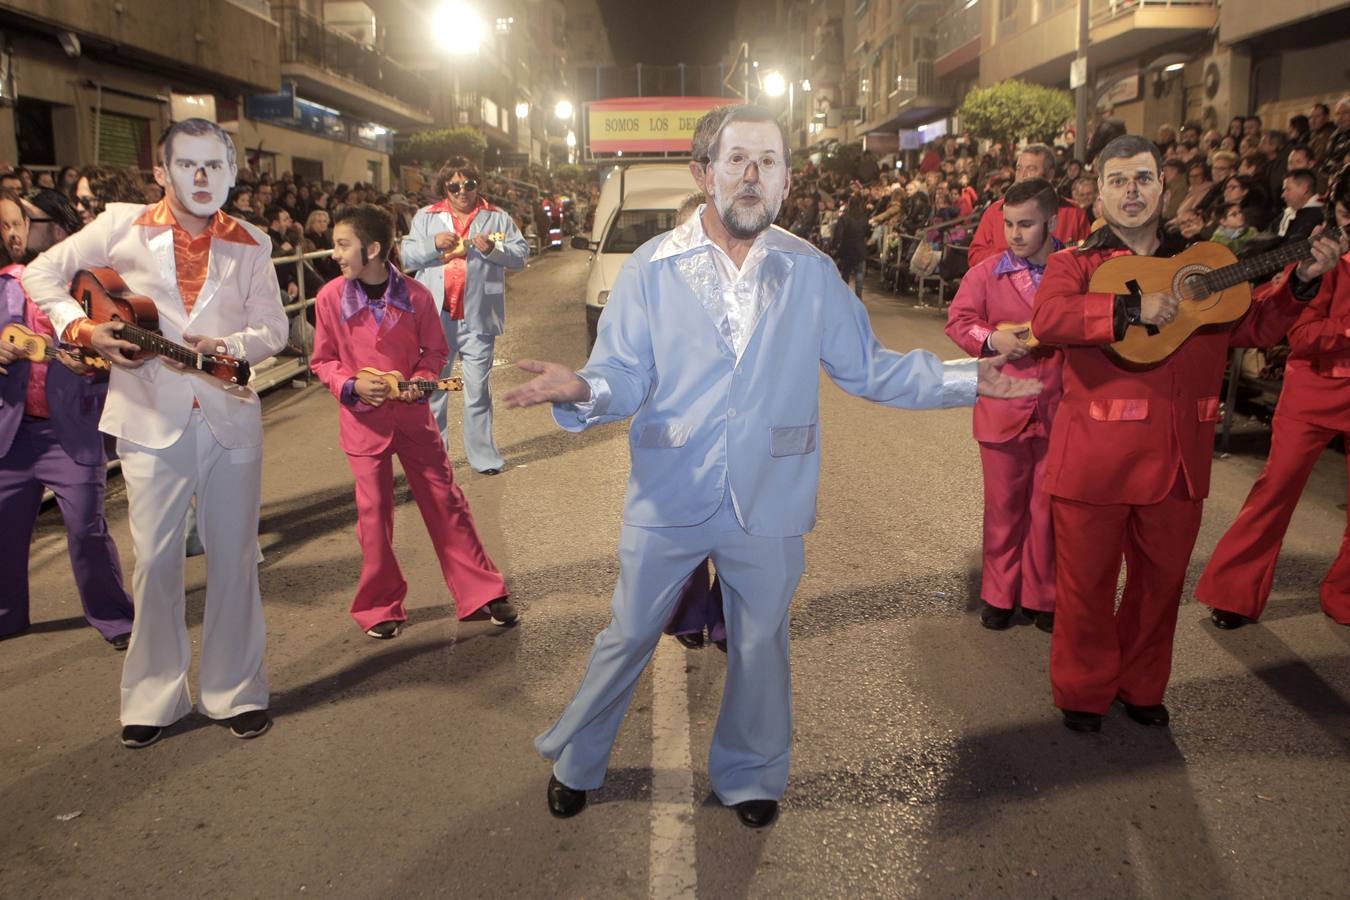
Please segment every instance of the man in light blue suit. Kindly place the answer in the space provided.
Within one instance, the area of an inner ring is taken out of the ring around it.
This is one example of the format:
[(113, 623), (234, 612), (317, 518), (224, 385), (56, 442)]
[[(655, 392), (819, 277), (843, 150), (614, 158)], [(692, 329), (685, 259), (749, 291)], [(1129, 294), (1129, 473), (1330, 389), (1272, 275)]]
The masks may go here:
[(503, 396), (510, 407), (552, 402), (557, 423), (569, 432), (631, 416), (631, 469), (620, 541), (620, 573), (613, 600), (613, 621), (597, 638), (581, 688), (555, 724), (535, 741), (540, 753), (555, 762), (547, 793), (550, 812), (562, 818), (582, 811), (587, 791), (600, 787), (623, 715), (689, 573), (710, 555), (722, 585), (729, 653), (723, 703), (711, 746), (709, 769), (714, 790), (748, 827), (773, 823), (787, 783), (791, 735), (788, 608), (804, 566), (803, 535), (814, 526), (819, 466), (819, 366), (847, 392), (895, 407), (924, 409), (972, 405), (977, 391), (994, 397), (1035, 393), (1041, 386), (1002, 376), (996, 359), (945, 364), (929, 352), (896, 353), (879, 346), (862, 305), (841, 279), (831, 260), (805, 242), (771, 225), (790, 186), (786, 141), (771, 112), (747, 105), (728, 113), (712, 143), (700, 186), (711, 200), (691, 220), (641, 247), (623, 267), (599, 324), (598, 339), (587, 366), (577, 373), (559, 364), (525, 360), (519, 365), (539, 377)]
[[(441, 377), (449, 377), (457, 353), (460, 358), (464, 383), (463, 441), (470, 466), (482, 474), (497, 475), (506, 464), (492, 436), (492, 401), (489, 383), (495, 340), (504, 331), (506, 270), (522, 270), (528, 256), (528, 245), (509, 214), (480, 197), (480, 177), (475, 165), (463, 157), (453, 158), (439, 171), (436, 184), (443, 199), (418, 211), (401, 246), (402, 261), (435, 298), (451, 351)], [(444, 441), (449, 442), (448, 393), (436, 393), (429, 402)]]

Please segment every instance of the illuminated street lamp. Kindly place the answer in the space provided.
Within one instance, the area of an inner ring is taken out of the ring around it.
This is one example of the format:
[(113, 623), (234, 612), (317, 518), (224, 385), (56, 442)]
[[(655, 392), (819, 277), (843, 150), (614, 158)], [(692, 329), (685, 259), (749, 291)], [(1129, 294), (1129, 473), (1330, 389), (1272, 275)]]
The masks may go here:
[(555, 117), (561, 120), (570, 120), (573, 113), (573, 107), (571, 102), (567, 99), (563, 99), (558, 101), (555, 106), (554, 113)]
[(787, 84), (786, 80), (782, 74), (776, 71), (770, 71), (763, 76), (762, 83), (762, 87), (765, 93), (771, 97), (781, 97), (787, 90)]
[(515, 109), (515, 114), (518, 119), (524, 119), (528, 117), (529, 113), (529, 103), (522, 101), (516, 104)]
[(566, 146), (570, 149), (575, 147), (577, 143), (577, 138), (574, 131), (569, 130), (566, 135), (565, 140)]
[(450, 36), (442, 39), (442, 49), (451, 54), (465, 55), (478, 53), (486, 33), (486, 25), (477, 10), (466, 0), (444, 0), (434, 14), (435, 33)]

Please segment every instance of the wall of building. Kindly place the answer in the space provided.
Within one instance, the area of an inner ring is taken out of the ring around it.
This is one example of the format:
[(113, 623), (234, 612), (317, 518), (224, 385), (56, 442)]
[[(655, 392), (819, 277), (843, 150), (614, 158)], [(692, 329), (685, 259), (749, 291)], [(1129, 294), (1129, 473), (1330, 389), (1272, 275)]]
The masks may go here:
[[(1291, 115), (1306, 114), (1312, 103), (1322, 101), (1334, 109), (1338, 99), (1350, 95), (1350, 87), (1343, 80), (1329, 77), (1329, 73), (1344, 72), (1350, 55), (1350, 38), (1315, 47), (1287, 50), (1278, 55), (1278, 79), (1273, 81), (1277, 85), (1274, 97), (1262, 96), (1255, 114), (1260, 115), (1267, 127), (1285, 128)], [(1257, 60), (1256, 65), (1269, 64), (1268, 56), (1265, 61)]]
[(373, 162), (380, 166), (381, 180), (377, 187), (381, 190), (388, 190), (390, 185), (390, 160), (389, 155), (264, 123), (243, 118), (239, 121), (236, 136), (236, 148), (242, 162), (247, 152), (260, 149), (264, 152), (276, 154), (276, 172), (294, 171), (294, 156), (323, 161), (323, 178), (337, 182), (351, 183), (370, 180), (369, 164)]
[[(1275, 3), (1268, 0), (1224, 0), (1220, 8), (1220, 25), (1219, 40), (1225, 44), (1235, 43), (1283, 26), (1350, 6), (1350, 0), (1281, 0)], [(1334, 71), (1340, 71), (1342, 66)]]

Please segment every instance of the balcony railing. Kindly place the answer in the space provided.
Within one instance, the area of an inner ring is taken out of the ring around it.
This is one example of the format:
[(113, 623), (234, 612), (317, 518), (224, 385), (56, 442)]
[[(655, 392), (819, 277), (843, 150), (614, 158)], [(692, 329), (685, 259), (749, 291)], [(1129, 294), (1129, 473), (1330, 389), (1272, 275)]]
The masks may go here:
[(1217, 5), (1216, 0), (1090, 0), (1090, 24), (1094, 26), (1103, 24), (1119, 17), (1147, 7), (1154, 8), (1182, 8), (1213, 7)]
[(971, 40), (978, 38), (981, 32), (981, 6), (979, 0), (972, 2), (957, 0), (957, 7), (940, 18), (936, 24), (936, 53), (939, 58), (963, 46)]
[(275, 10), (280, 26), (281, 64), (300, 63), (316, 66), (402, 101), (406, 105), (421, 109), (429, 108), (431, 92), (421, 76), (403, 68), (378, 50), (360, 43), (344, 33), (328, 27), (319, 19), (294, 8), (287, 7)]
[(897, 102), (903, 104), (917, 97), (934, 98), (945, 98), (951, 93), (947, 82), (935, 74), (933, 61), (925, 59), (912, 62), (905, 68), (903, 73), (897, 80)]

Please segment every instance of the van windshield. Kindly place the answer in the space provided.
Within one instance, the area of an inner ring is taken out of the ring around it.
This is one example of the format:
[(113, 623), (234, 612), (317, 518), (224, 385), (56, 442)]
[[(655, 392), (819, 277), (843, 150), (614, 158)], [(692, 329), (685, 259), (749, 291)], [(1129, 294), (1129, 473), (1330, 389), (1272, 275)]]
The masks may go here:
[(630, 254), (634, 252), (646, 242), (657, 235), (674, 228), (676, 209), (622, 209), (616, 214), (604, 242), (601, 252)]

